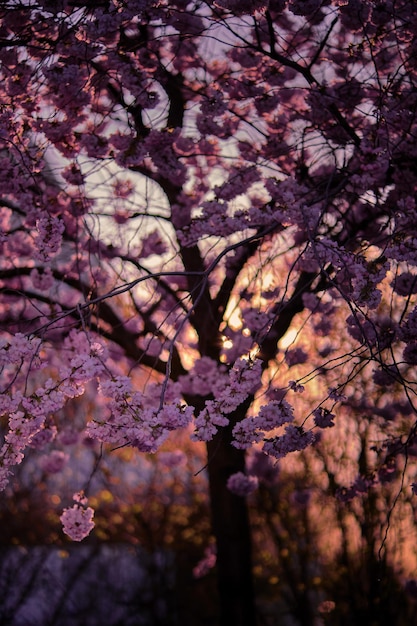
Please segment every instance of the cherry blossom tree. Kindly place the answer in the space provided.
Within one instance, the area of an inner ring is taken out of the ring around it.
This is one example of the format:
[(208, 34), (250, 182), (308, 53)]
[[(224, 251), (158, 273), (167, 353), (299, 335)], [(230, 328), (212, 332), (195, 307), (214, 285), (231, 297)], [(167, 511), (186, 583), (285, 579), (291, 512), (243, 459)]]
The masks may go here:
[[(223, 624), (254, 624), (256, 619), (251, 571), (250, 529), (244, 496), (256, 488), (257, 478), (245, 472), (245, 451), (255, 446), (275, 461), (316, 444), (337, 421), (339, 407), (362, 390), (350, 391), (365, 370), (381, 388), (399, 387), (399, 407), (380, 420), (375, 448), (382, 468), (408, 457), (416, 436), (414, 394), (417, 356), (416, 109), (417, 8), (409, 1), (337, 0), (226, 0), (222, 2), (121, 0), (82, 3), (75, 0), (6, 0), (1, 3), (0, 50), (1, 69), (0, 152), (2, 387), (0, 407), (5, 433), (1, 450), (0, 485), (6, 487), (28, 449), (39, 449), (60, 435), (54, 416), (71, 400), (94, 388), (98, 400), (84, 420), (85, 435), (111, 448), (132, 446), (139, 452), (156, 452), (172, 431), (191, 427), (194, 439), (206, 442), (213, 529), (217, 544), (217, 567)], [(61, 515), (65, 533), (80, 541), (94, 527), (87, 477)], [(315, 364), (295, 380), (292, 367)], [(300, 393), (309, 399), (307, 410), (297, 411)], [(346, 487), (349, 498), (365, 484), (358, 482)], [(416, 482), (403, 487), (417, 492)]]

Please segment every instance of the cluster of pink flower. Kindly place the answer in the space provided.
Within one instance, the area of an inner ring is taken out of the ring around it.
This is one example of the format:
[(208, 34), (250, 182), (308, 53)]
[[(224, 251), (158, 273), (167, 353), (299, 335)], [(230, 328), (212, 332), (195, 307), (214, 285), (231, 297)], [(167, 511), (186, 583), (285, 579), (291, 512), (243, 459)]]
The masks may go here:
[[(179, 384), (168, 385), (165, 395), (165, 404), (160, 404), (161, 393), (151, 389), (148, 397), (135, 390), (131, 379), (120, 375), (109, 378), (108, 368), (104, 364), (108, 356), (102, 344), (90, 341), (85, 333), (72, 330), (64, 342), (62, 354), (65, 358), (59, 361), (57, 381), (49, 378), (30, 395), (23, 395), (20, 391), (12, 392), (12, 387), (1, 396), (1, 414), (9, 414), (9, 429), (0, 452), (0, 488), (4, 489), (8, 483), (14, 466), (22, 462), (27, 447), (41, 448), (49, 444), (57, 435), (56, 426), (49, 423), (49, 417), (62, 409), (67, 400), (83, 393), (88, 382), (94, 380), (99, 381), (99, 392), (108, 399), (109, 419), (101, 421), (90, 421), (86, 431), (90, 437), (118, 446), (131, 445), (143, 451), (155, 451), (166, 438), (169, 432), (188, 426), (193, 414), (193, 408), (182, 404), (178, 398), (180, 393)], [(40, 340), (31, 340), (17, 333), (8, 344), (4, 342), (0, 350), (0, 361), (5, 380), (10, 379), (15, 383), (18, 377), (25, 376), (25, 372), (21, 367), (24, 361), (33, 362), (42, 346)], [(61, 518), (64, 525), (64, 531), (75, 540), (81, 540), (92, 528), (92, 509), (84, 507), (84, 502), (80, 500), (71, 508), (65, 510)], [(40, 465), (44, 472), (54, 473), (63, 470), (69, 455), (57, 449), (40, 458)]]
[(262, 368), (260, 360), (253, 361), (241, 359), (235, 362), (233, 367), (229, 372), (228, 377), (223, 376), (210, 391), (214, 394), (214, 400), (207, 400), (204, 408), (195, 420), (195, 431), (193, 437), (196, 440), (207, 441), (211, 440), (218, 430), (218, 426), (225, 426), (230, 422), (226, 416), (232, 413), (252, 394), (258, 389), (261, 383), (261, 370)]
[(261, 332), (267, 333), (266, 332), (271, 322), (273, 316), (267, 312), (262, 311), (252, 308), (242, 308), (241, 314), (243, 318), (244, 324), (252, 333)]
[[(48, 416), (53, 415), (64, 407), (67, 400), (83, 393), (85, 383), (98, 376), (104, 368), (102, 359), (104, 352), (100, 343), (88, 343), (85, 334), (72, 331), (65, 341), (63, 353), (67, 359), (67, 365), (60, 362), (58, 379), (47, 378), (42, 385), (35, 386), (33, 392), (25, 395), (18, 389), (14, 392), (14, 385), (22, 379), (28, 381), (28, 372), (22, 366), (25, 362), (33, 377), (36, 371), (42, 372), (42, 361), (39, 355), (42, 345), (40, 340), (28, 338), (20, 334), (13, 336), (8, 343), (4, 343), (0, 350), (0, 359), (4, 383), (8, 380), (12, 382), (1, 396), (0, 414), (9, 416), (8, 430), (0, 454), (0, 464), (2, 476), (1, 487), (5, 488), (13, 467), (22, 462), (25, 450), (29, 446), (38, 448), (48, 443), (55, 435), (48, 423)], [(39, 370), (32, 369), (37, 359)], [(43, 359), (48, 358), (44, 354)], [(55, 463), (59, 462), (57, 457)]]
[(38, 235), (35, 243), (36, 257), (37, 258), (42, 261), (49, 261), (59, 251), (62, 241), (62, 237), (64, 229), (64, 223), (60, 218), (49, 215), (44, 215), (38, 219), (37, 226)]
[(369, 489), (375, 484), (375, 477), (371, 476), (364, 477), (360, 475), (355, 480), (349, 487), (340, 487), (336, 493), (336, 497), (343, 502), (348, 502), (350, 501), (359, 495), (368, 493)]
[(302, 427), (291, 424), (285, 428), (285, 434), (265, 441), (263, 449), (266, 453), (278, 459), (282, 458), (292, 452), (303, 450), (315, 442), (315, 436), (312, 431), (307, 431)]
[(70, 508), (65, 508), (60, 518), (63, 525), (63, 531), (74, 541), (81, 541), (86, 538), (94, 527), (93, 517), (94, 513), (93, 509), (91, 507), (87, 507), (87, 499), (83, 493), (76, 493), (73, 495), (74, 505)]
[(216, 564), (217, 557), (216, 552), (216, 548), (215, 543), (207, 547), (204, 552), (204, 556), (199, 562), (193, 569), (193, 576), (198, 579), (204, 577)]
[(228, 478), (227, 483), (227, 487), (230, 491), (236, 495), (243, 497), (248, 496), (258, 488), (258, 478), (252, 475), (248, 475), (242, 472), (238, 472), (233, 474)]
[(230, 170), (229, 173), (228, 180), (221, 185), (214, 188), (214, 192), (217, 198), (224, 200), (229, 201), (239, 195), (247, 192), (252, 184), (256, 182), (260, 179), (260, 174), (258, 170), (255, 166), (250, 166), (248, 167), (236, 167)]
[(50, 90), (50, 97), (56, 106), (74, 114), (85, 106), (89, 104), (90, 98), (90, 91), (84, 88), (89, 79), (84, 69), (78, 64), (69, 64), (65, 65), (56, 63), (43, 69), (43, 72)]
[(335, 415), (331, 413), (327, 408), (319, 407), (313, 411), (315, 425), (321, 428), (330, 428), (334, 426), (334, 421)]
[(69, 460), (69, 455), (61, 450), (53, 450), (48, 454), (44, 455), (39, 458), (39, 464), (42, 470), (47, 473), (52, 474), (61, 472)]
[(187, 426), (190, 422), (193, 414), (193, 407), (183, 405), (180, 401), (172, 403), (166, 403), (160, 408), (157, 396), (149, 407), (149, 398), (144, 396), (140, 391), (134, 390), (132, 380), (126, 376), (116, 376), (111, 379), (100, 379), (99, 392), (108, 399), (109, 417), (101, 421), (97, 420), (90, 421), (87, 426), (87, 431), (90, 437), (119, 447), (129, 445), (135, 447), (144, 452), (155, 452), (165, 440), (171, 431)]
[(218, 366), (217, 362), (209, 357), (202, 357), (196, 360), (192, 369), (185, 376), (181, 376), (179, 380), (181, 386), (181, 390), (184, 394), (205, 396), (211, 393), (215, 393), (219, 385), (224, 386), (227, 380), (226, 366)]
[(272, 401), (267, 405), (261, 407), (257, 416), (253, 417), (248, 417), (236, 424), (233, 429), (234, 440), (233, 445), (238, 448), (243, 449), (247, 449), (251, 447), (253, 443), (262, 441), (268, 432), (275, 430), (281, 426), (294, 420), (293, 410), (290, 404), (286, 400), (282, 399), (276, 401)]
[(360, 307), (365, 306), (369, 309), (376, 309), (381, 301), (381, 292), (378, 287), (385, 277), (390, 266), (385, 260), (368, 262), (359, 254), (354, 254), (332, 240), (321, 238), (312, 243), (304, 259), (315, 260), (320, 268), (325, 268), (327, 264), (331, 263), (335, 276), (334, 280), (344, 298), (348, 298)]
[(40, 291), (44, 292), (48, 292), (51, 287), (52, 287), (54, 280), (51, 268), (49, 267), (45, 267), (47, 268), (33, 269), (30, 274), (34, 288)]

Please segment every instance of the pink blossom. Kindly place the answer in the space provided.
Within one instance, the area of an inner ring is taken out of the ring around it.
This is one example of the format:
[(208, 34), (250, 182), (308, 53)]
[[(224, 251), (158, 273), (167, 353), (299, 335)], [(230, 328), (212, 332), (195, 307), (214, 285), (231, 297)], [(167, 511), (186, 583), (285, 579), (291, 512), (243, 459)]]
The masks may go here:
[(79, 168), (75, 162), (62, 171), (62, 176), (65, 178), (66, 182), (72, 185), (79, 186), (84, 183), (84, 176)]
[(172, 402), (168, 401), (171, 392), (168, 392), (164, 403), (160, 405), (160, 398), (149, 398), (142, 393), (133, 389), (131, 378), (123, 376), (117, 376), (112, 379), (100, 379), (99, 391), (109, 399), (107, 403), (109, 415), (99, 419), (93, 419), (87, 425), (88, 437), (118, 446), (130, 445), (144, 452), (155, 452), (166, 439), (171, 431), (186, 427), (191, 421), (194, 409), (180, 402), (177, 398)]
[(62, 219), (49, 215), (45, 215), (40, 217), (37, 224), (38, 235), (36, 241), (36, 258), (42, 261), (47, 261), (57, 254), (61, 246), (62, 240), (62, 236), (64, 229), (64, 224)]
[(268, 485), (272, 485), (276, 483), (279, 477), (280, 469), (277, 461), (272, 461), (271, 457), (258, 449), (253, 449), (249, 457), (248, 470), (249, 474), (257, 477), (260, 482)]
[(236, 423), (233, 429), (233, 438), (232, 445), (237, 448), (245, 450), (251, 448), (253, 444), (262, 440), (264, 436), (264, 432), (259, 430), (259, 428), (254, 417), (248, 417)]
[(13, 443), (14, 446), (24, 447), (29, 443), (32, 438), (42, 427), (45, 420), (45, 417), (43, 413), (35, 417), (28, 415), (22, 411), (18, 411), (10, 415), (9, 420), (9, 426), (10, 430), (4, 439), (9, 443)]
[(159, 452), (158, 456), (158, 460), (164, 465), (168, 468), (172, 468), (183, 467), (187, 462), (187, 458), (184, 452), (178, 449), (178, 450), (169, 451), (165, 451)]
[(271, 439), (266, 440), (263, 446), (263, 450), (268, 454), (278, 459), (285, 457), (288, 454), (295, 451), (301, 451), (313, 443), (315, 438), (313, 433), (310, 431), (305, 431), (302, 427), (298, 427), (291, 424), (285, 428), (285, 434)]
[(216, 89), (212, 87), (207, 92), (206, 97), (202, 100), (201, 107), (201, 112), (206, 116), (214, 117), (223, 114), (227, 108), (227, 104), (224, 99), (224, 95), (219, 88)]
[(267, 405), (263, 405), (260, 409), (258, 415), (254, 420), (259, 428), (266, 431), (270, 431), (278, 427), (291, 422), (294, 420), (293, 409), (289, 403), (286, 400), (282, 399), (278, 401), (272, 401)]
[(172, 134), (155, 130), (152, 130), (146, 138), (145, 147), (156, 168), (163, 176), (176, 184), (184, 184), (187, 179), (187, 171), (185, 165), (179, 159), (174, 149), (174, 142), (179, 133), (175, 131)]
[[(81, 541), (88, 536), (94, 527), (93, 517), (94, 513), (93, 509), (90, 507), (86, 507), (86, 499), (82, 497), (81, 501), (77, 501), (71, 508), (65, 508), (60, 518), (64, 533), (68, 535), (73, 541)], [(74, 500), (76, 500), (77, 494), (74, 494)]]
[(313, 411), (314, 421), (317, 426), (321, 428), (330, 428), (335, 426), (334, 421), (335, 415), (328, 410), (322, 407), (320, 407)]
[(48, 455), (40, 456), (39, 463), (41, 468), (44, 472), (53, 474), (61, 472), (69, 460), (69, 457), (70, 456), (61, 451), (55, 450)]
[(259, 180), (259, 173), (256, 167), (252, 166), (246, 168), (236, 168), (229, 173), (229, 177), (227, 181), (214, 189), (217, 198), (228, 201), (241, 194), (246, 193), (253, 183)]
[(187, 406), (178, 402), (177, 404), (164, 404), (164, 405), (157, 414), (157, 419), (163, 426), (165, 428), (169, 430), (174, 430), (188, 426), (192, 418), (194, 410), (192, 406)]
[(417, 306), (409, 314), (405, 320), (400, 326), (398, 334), (401, 341), (408, 342), (412, 342), (417, 341)]
[(253, 360), (241, 359), (236, 361), (229, 373), (230, 382), (230, 386), (232, 389), (239, 390), (248, 395), (254, 393), (261, 386), (262, 364), (259, 359)]
[(11, 474), (10, 470), (6, 467), (5, 467), (0, 464), (0, 492), (5, 490), (7, 486), (9, 483), (9, 481)]
[(53, 286), (54, 280), (50, 266), (45, 268), (35, 269), (31, 271), (31, 277), (33, 282), (33, 286), (41, 291), (47, 291)]
[(104, 157), (108, 150), (108, 139), (98, 134), (94, 126), (88, 128), (88, 132), (84, 133), (80, 139), (80, 152), (84, 151), (90, 157)]
[(164, 254), (167, 250), (167, 246), (164, 240), (159, 232), (155, 230), (148, 234), (143, 240), (142, 248), (140, 253), (142, 258), (148, 257), (154, 254), (159, 256)]
[(19, 410), (22, 398), (21, 392), (16, 392), (18, 393), (10, 395), (6, 393), (0, 394), (0, 415), (4, 415), (8, 414), (9, 415)]
[(17, 333), (8, 341), (4, 341), (2, 345), (0, 345), (0, 365), (9, 364), (15, 364), (26, 360), (30, 362), (36, 353), (41, 343), (39, 339), (30, 339), (21, 333)]
[(266, 332), (271, 322), (271, 315), (265, 312), (259, 311), (255, 309), (246, 309), (242, 311), (242, 316), (246, 327), (253, 332), (257, 332), (262, 331)]
[(387, 387), (393, 385), (398, 379), (399, 374), (397, 366), (388, 366), (383, 369), (375, 369), (372, 374), (372, 378), (376, 385), (383, 387)]
[(38, 431), (31, 439), (29, 444), (31, 448), (37, 449), (41, 449), (53, 441), (56, 437), (58, 432), (56, 426), (52, 424), (45, 424), (44, 428)]
[(182, 392), (187, 394), (204, 396), (215, 392), (216, 388), (225, 380), (225, 371), (213, 360), (206, 356), (196, 360), (193, 367), (187, 375), (181, 376), (179, 380), (181, 385)]
[(417, 364), (417, 341), (413, 341), (415, 342), (411, 342), (404, 348), (403, 353), (403, 358), (406, 363), (411, 364)]
[(285, 424), (294, 421), (293, 410), (289, 403), (282, 399), (277, 401), (273, 401), (268, 404), (261, 407), (257, 416), (253, 417), (248, 417), (240, 421), (234, 426), (233, 431), (234, 440), (232, 445), (243, 450), (251, 447), (253, 443), (261, 441), (265, 437), (265, 432), (269, 432)]
[(308, 360), (308, 356), (306, 352), (301, 348), (294, 348), (292, 349), (288, 349), (285, 354), (285, 360), (290, 368), (295, 365), (304, 363)]
[(102, 349), (100, 344), (93, 344), (89, 354), (79, 354), (73, 357), (70, 362), (71, 373), (70, 376), (72, 380), (78, 383), (86, 382), (98, 376), (104, 369), (104, 364), (101, 359), (99, 353)]
[(193, 574), (194, 578), (198, 579), (204, 577), (216, 564), (217, 558), (216, 551), (216, 547), (214, 543), (205, 549), (204, 553), (204, 557), (199, 562), (193, 569)]
[(89, 103), (89, 90), (83, 88), (86, 84), (88, 79), (86, 73), (85, 67), (80, 64), (70, 64), (64, 65), (57, 62), (44, 68), (43, 72), (49, 84), (51, 99), (57, 107), (62, 107), (68, 111), (72, 110), (74, 114), (78, 110)]
[(417, 275), (410, 272), (404, 272), (396, 277), (392, 283), (394, 289), (399, 295), (406, 296), (417, 293)]
[(217, 402), (209, 400), (210, 401), (206, 401), (205, 406), (194, 421), (195, 431), (192, 436), (192, 439), (203, 441), (210, 441), (217, 432), (219, 426), (227, 426), (230, 420), (222, 414), (221, 406)]
[(48, 415), (62, 409), (65, 403), (65, 396), (60, 390), (54, 389), (49, 390), (45, 388), (38, 388), (31, 396), (23, 397), (21, 401), (21, 406), (25, 411), (27, 418), (38, 418), (43, 425), (43, 423)]
[(238, 472), (233, 474), (228, 478), (227, 483), (227, 487), (230, 491), (236, 495), (243, 497), (247, 496), (254, 492), (258, 487), (258, 477), (251, 475), (247, 475), (242, 472)]
[(68, 446), (76, 444), (78, 441), (80, 436), (78, 432), (69, 428), (60, 431), (58, 437), (59, 443), (64, 446)]

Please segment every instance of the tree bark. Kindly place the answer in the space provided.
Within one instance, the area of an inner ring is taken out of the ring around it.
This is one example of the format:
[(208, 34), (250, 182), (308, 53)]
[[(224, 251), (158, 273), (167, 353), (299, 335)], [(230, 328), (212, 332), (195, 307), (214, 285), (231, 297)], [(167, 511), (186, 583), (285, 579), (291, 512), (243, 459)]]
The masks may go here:
[(207, 445), (209, 485), (211, 504), (212, 525), (217, 545), (217, 575), (221, 614), (220, 626), (256, 626), (255, 600), (253, 584), (251, 536), (247, 503), (245, 498), (234, 495), (226, 488), (227, 480), (230, 475), (239, 471), (245, 471), (245, 452), (231, 446), (231, 434), (232, 426), (221, 430)]

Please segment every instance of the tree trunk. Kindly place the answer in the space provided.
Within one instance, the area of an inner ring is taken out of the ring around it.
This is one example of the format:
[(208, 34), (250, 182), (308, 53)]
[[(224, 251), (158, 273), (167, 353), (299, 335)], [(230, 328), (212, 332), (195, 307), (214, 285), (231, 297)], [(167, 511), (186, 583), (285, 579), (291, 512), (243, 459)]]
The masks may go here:
[(251, 537), (248, 510), (245, 498), (234, 495), (226, 487), (228, 476), (239, 471), (245, 471), (245, 452), (231, 446), (231, 427), (221, 430), (207, 446), (209, 483), (213, 532), (217, 542), (217, 574), (221, 613), (220, 626), (256, 626), (256, 617), (252, 570)]

